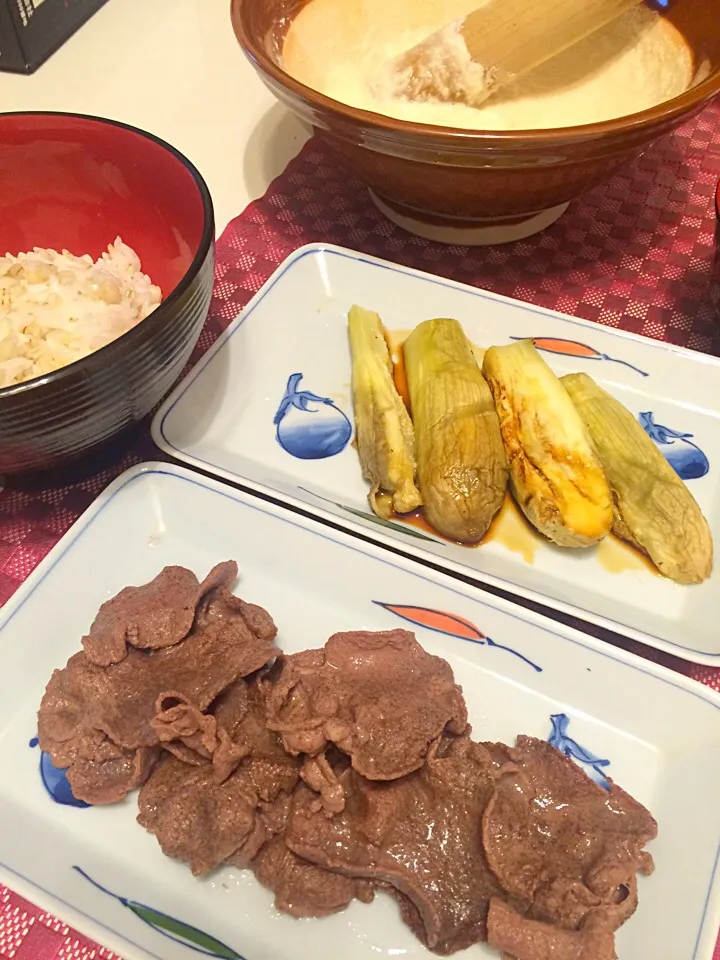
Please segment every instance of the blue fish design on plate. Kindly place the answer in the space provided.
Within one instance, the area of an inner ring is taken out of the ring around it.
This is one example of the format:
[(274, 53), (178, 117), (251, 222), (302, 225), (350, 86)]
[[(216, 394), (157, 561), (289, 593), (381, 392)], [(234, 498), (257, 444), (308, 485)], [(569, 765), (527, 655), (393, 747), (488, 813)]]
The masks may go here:
[(551, 715), (552, 730), (548, 742), (567, 757), (574, 760), (587, 769), (585, 771), (597, 785), (609, 791), (612, 785), (602, 770), (610, 765), (610, 760), (599, 758), (580, 745), (567, 734), (570, 719), (565, 713)]
[(691, 442), (694, 436), (692, 433), (682, 433), (656, 423), (652, 412), (648, 411), (638, 414), (638, 420), (648, 435), (658, 446), (668, 462), (683, 480), (697, 479), (704, 476), (709, 472), (710, 464), (707, 456), (695, 443)]
[[(46, 752), (41, 752), (40, 763), (40, 773), (42, 781), (50, 797), (58, 804), (83, 809), (88, 809), (91, 805), (76, 798), (73, 794), (67, 778), (67, 770), (54, 766), (50, 757)], [(35, 748), (39, 746), (39, 739), (35, 736), (29, 743), (30, 748)]]
[(352, 434), (352, 424), (344, 412), (329, 398), (323, 398), (311, 392), (299, 389), (303, 373), (294, 373), (288, 379), (286, 390), (273, 420), (276, 430), (277, 441), (285, 451), (296, 458), (309, 460), (329, 458), (342, 452), (350, 441)]

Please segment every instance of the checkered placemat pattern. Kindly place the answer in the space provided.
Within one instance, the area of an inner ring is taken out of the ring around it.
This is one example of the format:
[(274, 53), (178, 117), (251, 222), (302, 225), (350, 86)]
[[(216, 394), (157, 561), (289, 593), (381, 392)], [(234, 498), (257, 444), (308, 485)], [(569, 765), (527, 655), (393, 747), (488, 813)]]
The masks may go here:
[(635, 163), (572, 204), (567, 213), (547, 231), (515, 244), (482, 248), (437, 245), (413, 236), (389, 223), (372, 205), (362, 184), (347, 178), (323, 143), (313, 139), (263, 199), (252, 205), (227, 231), (223, 239), (229, 249), (220, 268), (214, 306), (222, 315), (233, 316), (238, 296), (247, 297), (261, 286), (269, 270), (301, 244), (312, 242), (335, 243), (584, 318), (706, 352), (720, 354), (720, 326), (711, 291), (715, 251), (714, 195), (720, 172), (720, 103), (715, 104), (684, 128), (651, 149)]
[[(541, 235), (511, 245), (477, 249), (441, 246), (413, 237), (388, 222), (372, 205), (363, 186), (339, 170), (331, 153), (316, 137), (265, 194), (229, 225), (218, 245), (216, 283), (210, 315), (193, 358), (194, 363), (285, 258), (298, 247), (309, 242), (334, 243), (585, 318), (720, 356), (720, 297), (712, 297), (720, 288), (720, 260), (716, 260), (714, 194), (720, 174), (720, 106), (718, 102), (674, 135), (573, 204), (563, 218)], [(11, 479), (0, 496), (0, 603), (4, 603), (105, 486), (128, 466), (146, 459), (163, 459), (150, 439), (147, 422), (84, 463), (47, 477)], [(120, 960), (0, 885), (0, 959), (9, 960)], [(720, 690), (720, 670), (687, 664), (635, 644), (623, 645)], [(720, 960), (720, 943), (713, 959)]]

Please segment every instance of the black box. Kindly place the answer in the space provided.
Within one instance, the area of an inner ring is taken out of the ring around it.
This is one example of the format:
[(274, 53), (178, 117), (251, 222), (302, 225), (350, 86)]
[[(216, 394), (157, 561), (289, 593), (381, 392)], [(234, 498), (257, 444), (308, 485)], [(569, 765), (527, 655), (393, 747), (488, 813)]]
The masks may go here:
[(65, 41), (108, 0), (0, 0), (0, 71), (32, 73), (62, 45)]

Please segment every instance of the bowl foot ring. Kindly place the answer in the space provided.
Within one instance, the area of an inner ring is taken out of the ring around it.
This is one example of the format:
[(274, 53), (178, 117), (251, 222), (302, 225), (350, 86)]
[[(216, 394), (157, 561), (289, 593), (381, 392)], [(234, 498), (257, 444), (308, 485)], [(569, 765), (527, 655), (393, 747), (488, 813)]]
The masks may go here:
[(417, 218), (400, 212), (370, 190), (371, 199), (380, 212), (398, 226), (410, 233), (428, 240), (449, 245), (466, 246), (484, 246), (514, 242), (525, 239), (546, 229), (558, 220), (568, 208), (569, 203), (564, 203), (540, 212), (528, 218), (509, 223), (479, 222), (477, 226), (454, 226), (450, 218), (444, 223), (432, 222), (422, 219), (422, 213)]

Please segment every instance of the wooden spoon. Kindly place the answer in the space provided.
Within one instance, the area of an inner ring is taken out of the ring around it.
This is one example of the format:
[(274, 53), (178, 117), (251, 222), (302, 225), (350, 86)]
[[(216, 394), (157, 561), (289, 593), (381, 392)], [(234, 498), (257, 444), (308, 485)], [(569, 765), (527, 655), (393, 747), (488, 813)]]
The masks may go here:
[(373, 85), (375, 91), (409, 99), (459, 102), (477, 106), (498, 90), (566, 50), (640, 4), (644, 0), (488, 0), (484, 5), (434, 33), (425, 40), (389, 63)]

